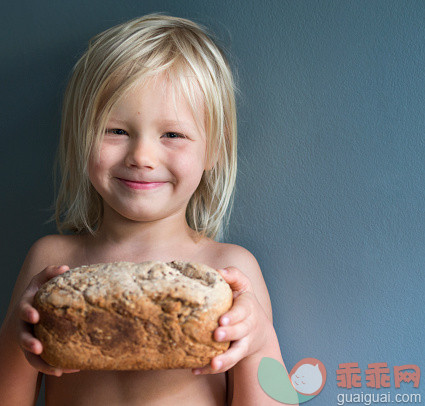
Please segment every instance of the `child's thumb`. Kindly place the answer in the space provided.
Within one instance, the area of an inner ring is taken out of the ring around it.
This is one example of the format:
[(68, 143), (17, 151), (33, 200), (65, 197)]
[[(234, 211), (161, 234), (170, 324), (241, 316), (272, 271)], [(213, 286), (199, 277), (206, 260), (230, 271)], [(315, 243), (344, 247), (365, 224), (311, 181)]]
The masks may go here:
[(70, 269), (67, 265), (57, 266), (52, 265), (47, 267), (33, 278), (33, 284), (38, 288), (39, 288), (46, 282), (52, 278), (61, 274)]
[(249, 278), (245, 274), (235, 267), (227, 267), (222, 269), (218, 269), (218, 270), (225, 280), (230, 286), (232, 290), (242, 293), (248, 291), (252, 291), (251, 283)]

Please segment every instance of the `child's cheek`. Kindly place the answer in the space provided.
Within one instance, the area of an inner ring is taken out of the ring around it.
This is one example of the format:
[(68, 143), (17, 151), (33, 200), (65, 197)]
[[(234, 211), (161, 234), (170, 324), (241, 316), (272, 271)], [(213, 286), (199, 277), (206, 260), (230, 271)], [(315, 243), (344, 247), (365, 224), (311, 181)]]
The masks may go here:
[(184, 187), (187, 192), (192, 195), (197, 188), (201, 180), (203, 171), (203, 167), (202, 163), (191, 154), (182, 154), (175, 158), (170, 164), (170, 169), (180, 185)]
[(172, 155), (169, 162), (172, 164), (173, 169), (183, 174), (189, 175), (194, 175), (198, 173), (202, 168), (202, 161), (197, 153), (193, 149), (181, 147), (178, 153)]

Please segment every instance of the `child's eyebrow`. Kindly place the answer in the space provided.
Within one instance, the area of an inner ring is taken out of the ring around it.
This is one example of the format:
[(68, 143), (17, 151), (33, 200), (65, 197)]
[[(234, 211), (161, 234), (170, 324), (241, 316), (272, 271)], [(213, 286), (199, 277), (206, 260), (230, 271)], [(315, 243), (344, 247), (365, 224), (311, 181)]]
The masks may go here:
[(111, 117), (110, 116), (109, 121), (111, 121), (119, 123), (126, 124), (126, 122), (127, 121), (118, 119)]
[[(180, 120), (167, 119), (163, 119), (165, 120), (161, 120), (155, 121), (156, 126), (157, 125), (174, 126), (180, 126), (188, 129), (195, 130), (191, 124), (185, 121)], [(122, 120), (117, 118), (111, 117), (110, 117), (109, 121), (114, 122), (121, 124), (128, 124), (126, 120)]]
[(156, 123), (160, 125), (162, 124), (165, 125), (176, 126), (180, 126), (190, 128), (192, 128), (192, 125), (184, 121), (174, 120), (161, 120), (157, 122)]

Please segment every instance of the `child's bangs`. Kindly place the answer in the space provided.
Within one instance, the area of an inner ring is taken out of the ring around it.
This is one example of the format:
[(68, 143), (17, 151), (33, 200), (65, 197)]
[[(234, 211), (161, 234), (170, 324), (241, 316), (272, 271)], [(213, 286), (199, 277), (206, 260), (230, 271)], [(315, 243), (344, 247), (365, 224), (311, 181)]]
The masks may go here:
[(107, 80), (103, 83), (102, 89), (98, 92), (96, 112), (94, 134), (94, 139), (93, 148), (98, 151), (104, 135), (111, 112), (114, 106), (135, 87), (142, 82), (147, 79), (146, 71), (141, 70), (135, 73), (131, 73), (132, 68), (124, 67), (109, 76)]
[(216, 144), (220, 143), (219, 134), (216, 134), (217, 128), (217, 124), (221, 119), (221, 100), (216, 88), (212, 80), (210, 71), (204, 60), (198, 55), (180, 55), (165, 73), (168, 79), (166, 82), (171, 84), (174, 107), (178, 102), (178, 98), (183, 96), (190, 107), (192, 115), (197, 123), (199, 129), (203, 129), (206, 137), (207, 151), (207, 158)]
[(208, 139), (207, 115), (210, 110), (209, 106), (206, 105), (206, 99), (205, 97), (198, 79), (188, 67), (180, 62), (178, 62), (165, 72), (167, 78), (167, 82), (171, 87), (174, 107), (176, 112), (180, 97), (183, 97), (189, 106), (193, 117), (200, 131), (205, 132)]

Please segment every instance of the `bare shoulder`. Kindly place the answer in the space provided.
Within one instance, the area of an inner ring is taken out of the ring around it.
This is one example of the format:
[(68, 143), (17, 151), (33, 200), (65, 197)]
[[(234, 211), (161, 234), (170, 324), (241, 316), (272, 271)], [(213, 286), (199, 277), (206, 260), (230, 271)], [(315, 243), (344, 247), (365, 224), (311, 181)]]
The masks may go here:
[(28, 251), (18, 275), (15, 284), (12, 294), (7, 315), (10, 315), (15, 308), (23, 292), (27, 288), (33, 277), (45, 269), (48, 265), (59, 265), (57, 262), (58, 257), (57, 253), (63, 251), (63, 250), (66, 239), (61, 238), (64, 236), (48, 235), (37, 239), (31, 246)]
[(62, 248), (68, 244), (69, 244), (70, 240), (73, 236), (56, 234), (50, 234), (45, 236), (44, 236), (35, 241), (31, 247), (32, 250), (42, 251), (46, 255), (51, 249)]
[(43, 266), (43, 269), (50, 265), (66, 265), (61, 261), (65, 261), (70, 251), (75, 245), (75, 236), (69, 235), (51, 234), (40, 238), (34, 242), (30, 249), (28, 254), (33, 262), (36, 262), (38, 266)]
[(217, 248), (216, 248), (220, 256), (223, 261), (229, 264), (225, 266), (233, 266), (238, 268), (240, 267), (245, 268), (246, 273), (257, 272), (261, 272), (259, 265), (254, 255), (250, 251), (243, 247), (235, 244), (225, 243), (216, 243), (218, 244)]
[(64, 265), (72, 266), (70, 260), (76, 256), (75, 253), (82, 250), (78, 248), (80, 244), (79, 241), (78, 236), (72, 235), (50, 234), (40, 238), (33, 243), (29, 250), (22, 269), (23, 272), (27, 273), (27, 277), (31, 277), (37, 274), (47, 267), (53, 265), (59, 266)]
[(250, 251), (243, 247), (235, 244), (223, 243), (217, 243), (216, 250), (216, 254), (222, 264), (222, 267), (235, 267), (250, 279), (254, 292), (259, 302), (262, 306), (268, 317), (272, 322), (272, 310), (271, 303), (267, 287), (259, 264), (256, 258)]
[(46, 267), (53, 264), (49, 263), (54, 256), (54, 252), (56, 251), (56, 241), (59, 240), (56, 235), (47, 235), (40, 238), (33, 243), (28, 252), (27, 256), (25, 260), (23, 269), (32, 274), (36, 274), (42, 271)]

